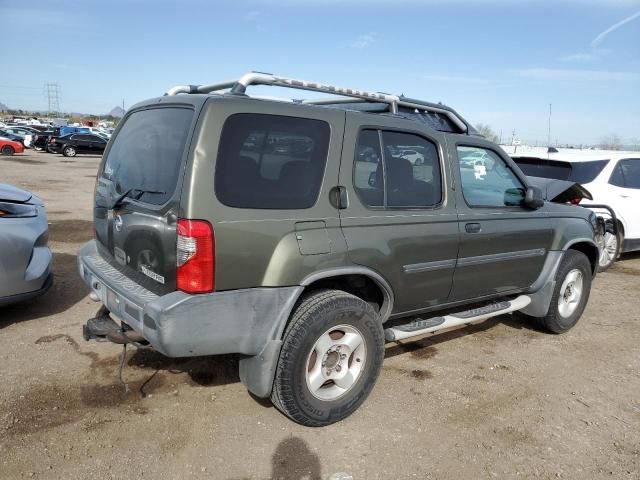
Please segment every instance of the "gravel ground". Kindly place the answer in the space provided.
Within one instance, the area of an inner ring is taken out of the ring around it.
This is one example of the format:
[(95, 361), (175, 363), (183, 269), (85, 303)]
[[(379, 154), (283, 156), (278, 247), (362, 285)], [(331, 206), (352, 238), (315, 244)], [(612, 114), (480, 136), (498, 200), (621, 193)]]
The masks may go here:
[(383, 371), (371, 396), (353, 416), (338, 424), (320, 429), (303, 428), (289, 421), (267, 402), (252, 398), (239, 381), (237, 359), (232, 356), (172, 360), (150, 351), (128, 352), (124, 374), (129, 392), (116, 380), (120, 346), (82, 340), (81, 325), (98, 310), (75, 272), (78, 245), (91, 237), (91, 202), (98, 157), (79, 156), (73, 159), (42, 153), (1, 157), (2, 181), (27, 188), (44, 198), (49, 215), (56, 284), (40, 299), (0, 310), (0, 478), (101, 479), (105, 478), (324, 479), (343, 471), (357, 479), (612, 478), (640, 479), (640, 255), (626, 255), (611, 271), (597, 276), (586, 313), (575, 328), (563, 336), (548, 336), (510, 314), (474, 327), (411, 343), (388, 345)]

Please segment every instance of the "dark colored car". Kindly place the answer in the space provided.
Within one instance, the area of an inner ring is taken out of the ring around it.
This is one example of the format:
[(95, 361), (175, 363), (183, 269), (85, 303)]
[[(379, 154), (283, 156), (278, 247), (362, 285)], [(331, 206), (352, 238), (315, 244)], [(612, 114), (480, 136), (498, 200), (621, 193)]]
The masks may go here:
[[(134, 105), (120, 122), (98, 168), (93, 207), (95, 238), (81, 247), (77, 257), (80, 276), (103, 307), (84, 326), (84, 337), (151, 347), (171, 358), (240, 353), (239, 379), (257, 396), (270, 398), (275, 406), (295, 421), (312, 426), (328, 425), (353, 413), (372, 390), (385, 357), (385, 341), (399, 342), (482, 322), (492, 317), (517, 311), (550, 332), (561, 333), (575, 326), (585, 309), (598, 260), (595, 214), (587, 209), (547, 201), (502, 149), (479, 135), (460, 115), (442, 104), (253, 72), (235, 82), (175, 87), (164, 96)], [(260, 84), (348, 96), (349, 104), (333, 98), (291, 103), (248, 97), (246, 87)]]
[(33, 135), (31, 143), (31, 148), (37, 151), (43, 151), (47, 149), (47, 145), (51, 138), (56, 137), (60, 135), (60, 129), (57, 127), (53, 127), (35, 134)]
[(104, 151), (107, 145), (107, 140), (97, 135), (81, 133), (74, 134), (58, 137), (52, 137), (47, 144), (47, 150), (51, 153), (61, 153), (66, 157), (73, 157), (79, 154), (94, 154), (101, 155)]

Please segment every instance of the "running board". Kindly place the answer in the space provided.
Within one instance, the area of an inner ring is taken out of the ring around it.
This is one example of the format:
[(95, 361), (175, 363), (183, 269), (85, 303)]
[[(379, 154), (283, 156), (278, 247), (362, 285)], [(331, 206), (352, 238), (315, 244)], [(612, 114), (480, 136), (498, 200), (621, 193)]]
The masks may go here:
[(396, 341), (427, 334), (435, 334), (443, 331), (461, 327), (482, 322), (493, 317), (523, 309), (531, 302), (531, 298), (526, 295), (522, 295), (512, 300), (494, 303), (481, 307), (457, 313), (426, 319), (418, 319), (406, 324), (388, 328), (384, 330), (386, 341)]

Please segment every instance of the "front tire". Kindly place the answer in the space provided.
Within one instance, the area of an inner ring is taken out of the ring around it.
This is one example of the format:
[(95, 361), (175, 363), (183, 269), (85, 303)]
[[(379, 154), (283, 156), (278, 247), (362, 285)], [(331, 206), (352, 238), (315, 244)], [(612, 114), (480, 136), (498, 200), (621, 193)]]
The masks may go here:
[(283, 343), (278, 362), (271, 398), (274, 405), (283, 413), (296, 422), (308, 426), (324, 426), (342, 420), (354, 412), (364, 401), (372, 389), (379, 374), (384, 356), (384, 333), (379, 317), (369, 304), (356, 296), (337, 290), (321, 290), (308, 295), (297, 305), (283, 338)]
[(4, 156), (5, 155), (11, 156), (15, 154), (15, 149), (10, 145), (6, 145), (2, 147), (1, 152)]
[(538, 319), (540, 326), (545, 330), (551, 333), (558, 334), (569, 330), (577, 323), (585, 308), (589, 298), (592, 279), (592, 269), (590, 261), (584, 253), (574, 250), (566, 251), (556, 274), (556, 284), (547, 315)]
[(598, 272), (603, 272), (607, 270), (615, 263), (621, 252), (620, 253), (622, 242), (622, 236), (620, 232), (616, 235), (606, 231), (605, 232), (602, 238), (602, 242), (598, 264)]

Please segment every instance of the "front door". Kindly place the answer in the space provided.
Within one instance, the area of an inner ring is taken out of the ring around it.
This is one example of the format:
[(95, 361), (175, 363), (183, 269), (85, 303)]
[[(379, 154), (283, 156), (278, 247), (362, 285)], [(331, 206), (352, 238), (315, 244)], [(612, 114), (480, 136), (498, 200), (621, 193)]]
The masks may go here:
[(526, 188), (525, 179), (507, 156), (499, 152), (496, 146), (482, 140), (459, 136), (458, 142), (450, 145), (452, 160), (458, 177), (457, 204), (460, 226), (460, 248), (450, 301), (457, 301), (521, 290), (532, 284), (541, 272), (547, 253), (552, 244), (553, 234), (550, 220), (546, 216), (544, 207), (538, 210), (531, 210), (522, 205)]
[(458, 226), (454, 202), (449, 187), (450, 172), (444, 159), (443, 136), (432, 131), (423, 130), (414, 122), (388, 118), (376, 117), (376, 126), (367, 125), (370, 115), (347, 111), (347, 122), (340, 173), (340, 184), (347, 188), (349, 201), (347, 209), (341, 210), (340, 218), (351, 261), (377, 271), (392, 285), (395, 296), (394, 314), (418, 310), (445, 302), (450, 293), (458, 246)]
[(626, 249), (640, 249), (640, 202), (640, 158), (627, 158), (619, 161), (615, 167), (609, 181), (607, 188), (611, 188), (607, 195), (610, 199), (610, 204), (619, 214), (625, 221), (626, 226), (625, 237), (627, 240)]

